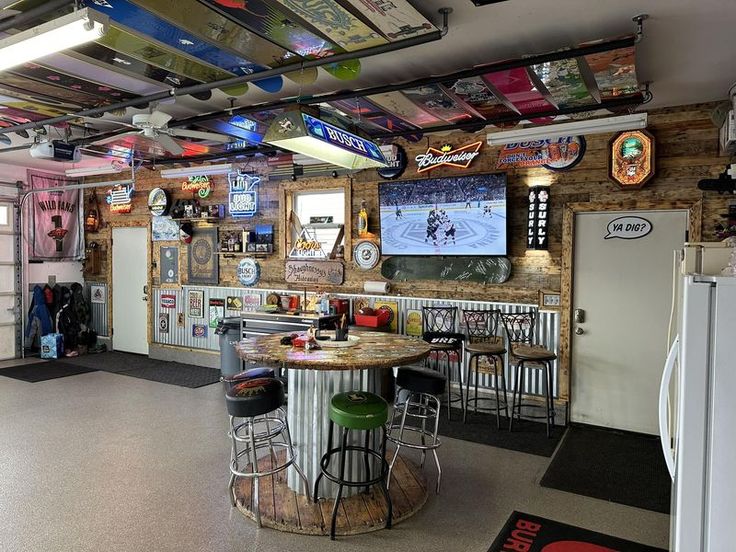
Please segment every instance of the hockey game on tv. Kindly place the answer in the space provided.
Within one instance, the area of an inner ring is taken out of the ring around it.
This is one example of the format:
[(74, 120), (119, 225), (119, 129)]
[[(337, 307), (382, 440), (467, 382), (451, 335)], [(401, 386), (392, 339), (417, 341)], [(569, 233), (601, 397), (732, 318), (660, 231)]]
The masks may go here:
[(502, 173), (408, 181), (384, 182), (379, 185), (381, 250), (383, 255), (505, 255), (507, 251), (506, 222), (506, 175)]

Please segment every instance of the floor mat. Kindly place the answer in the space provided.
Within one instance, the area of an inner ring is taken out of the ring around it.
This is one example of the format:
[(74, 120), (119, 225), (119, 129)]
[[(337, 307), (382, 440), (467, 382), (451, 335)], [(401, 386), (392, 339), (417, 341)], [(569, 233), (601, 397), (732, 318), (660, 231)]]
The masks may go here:
[(508, 420), (502, 416), (501, 421), (501, 429), (497, 429), (495, 415), (483, 413), (468, 412), (467, 423), (463, 424), (461, 409), (452, 408), (452, 421), (447, 420), (446, 411), (443, 410), (440, 418), (439, 433), (444, 436), (469, 441), (540, 456), (551, 457), (565, 431), (564, 427), (557, 426), (553, 428), (552, 437), (546, 438), (546, 424), (523, 420), (519, 423), (515, 420), (513, 433), (508, 431)]
[(0, 369), (0, 375), (11, 378), (27, 382), (34, 383), (86, 373), (97, 371), (95, 368), (67, 364), (59, 362), (41, 362)]
[(218, 382), (220, 377), (220, 370), (211, 368), (153, 359), (143, 355), (113, 351), (104, 353), (85, 355), (72, 359), (68, 358), (57, 361), (53, 364), (67, 364), (88, 367), (112, 373), (168, 384), (191, 388), (197, 388)]
[(569, 431), (541, 481), (542, 486), (663, 513), (669, 513), (671, 482), (657, 437), (627, 433), (597, 428), (573, 426)]
[(663, 549), (641, 544), (547, 519), (515, 511), (511, 516), (487, 552), (525, 551), (530, 552), (667, 552)]

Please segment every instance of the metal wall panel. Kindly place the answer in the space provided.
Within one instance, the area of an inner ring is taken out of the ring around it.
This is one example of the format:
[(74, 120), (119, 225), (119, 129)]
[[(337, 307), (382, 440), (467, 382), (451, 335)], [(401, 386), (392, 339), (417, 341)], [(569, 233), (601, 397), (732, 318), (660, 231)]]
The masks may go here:
[[(294, 290), (213, 287), (209, 286), (183, 286), (179, 289), (163, 289), (155, 287), (152, 295), (154, 314), (154, 343), (219, 351), (218, 338), (209, 327), (207, 338), (192, 338), (192, 323), (208, 324), (208, 302), (210, 298), (225, 298), (229, 295), (240, 296), (248, 294), (259, 295), (263, 304), (267, 294), (273, 292), (288, 294), (296, 294)], [(504, 312), (521, 312), (536, 308), (538, 305), (489, 302), (490, 301), (467, 301), (380, 295), (350, 294), (336, 294), (333, 296), (347, 298), (366, 297), (382, 300), (398, 301), (399, 307), (399, 333), (405, 333), (405, 314), (407, 309), (416, 309), (421, 310), (421, 306), (444, 305), (457, 306), (459, 310), (487, 310), (498, 309)], [(535, 341), (553, 351), (559, 351), (560, 314), (553, 311), (539, 311), (535, 331)], [(525, 368), (524, 394), (542, 395), (543, 390), (543, 371), (529, 367)], [(204, 318), (189, 318), (188, 313), (187, 293), (189, 289), (204, 290)], [(161, 309), (161, 294), (176, 295), (176, 309)], [(158, 327), (158, 315), (162, 312), (169, 312), (169, 333), (161, 333)], [(553, 364), (553, 395), (558, 398), (559, 365), (556, 360)], [(494, 383), (491, 374), (480, 374), (479, 387), (493, 388)], [(507, 364), (504, 369), (509, 391), (513, 390), (515, 383), (513, 372)], [(184, 313), (185, 323), (182, 328), (177, 325), (177, 313)], [(460, 324), (462, 317), (460, 312), (456, 331), (462, 331)], [(236, 316), (235, 312), (225, 310), (225, 316)], [(467, 370), (463, 367), (463, 382)]]
[[(93, 282), (85, 281), (84, 286), (84, 290), (85, 296), (90, 305), (92, 313), (92, 320), (89, 326), (100, 336), (108, 336), (109, 332), (108, 317), (108, 302), (110, 301), (109, 292), (109, 288), (107, 284), (103, 282)], [(103, 286), (106, 299), (106, 303), (92, 303), (91, 298), (91, 286)]]

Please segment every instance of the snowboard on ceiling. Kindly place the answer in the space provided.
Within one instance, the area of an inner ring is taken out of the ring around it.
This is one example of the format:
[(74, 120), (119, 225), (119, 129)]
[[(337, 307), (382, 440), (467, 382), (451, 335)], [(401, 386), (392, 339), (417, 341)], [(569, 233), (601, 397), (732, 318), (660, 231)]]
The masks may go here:
[(401, 92), (416, 104), (424, 110), (448, 123), (456, 124), (470, 121), (475, 117), (469, 112), (462, 105), (444, 91), (439, 84), (433, 84), (412, 88), (403, 89)]
[(505, 100), (508, 106), (522, 115), (527, 116), (533, 123), (544, 124), (553, 121), (554, 117), (534, 117), (535, 113), (553, 110), (557, 107), (552, 104), (538, 91), (529, 77), (526, 68), (517, 68), (487, 73), (483, 77), (491, 89), (501, 100)]
[(444, 121), (419, 107), (406, 96), (398, 91), (370, 95), (366, 98), (390, 113), (420, 128), (442, 125)]
[(561, 108), (568, 108), (597, 103), (590, 93), (581, 72), (576, 58), (562, 60), (532, 65), (530, 69), (530, 75), (533, 81), (538, 81), (549, 93), (554, 103)]
[(508, 280), (511, 274), (511, 263), (507, 257), (450, 257), (428, 256), (394, 256), (383, 259), (381, 266), (381, 275), (386, 279), (403, 282), (417, 280), (426, 280), (472, 282), (483, 284), (499, 284)]
[(393, 42), (426, 34), (440, 31), (405, 0), (338, 0), (342, 5), (379, 30), (384, 37)]
[(129, 100), (135, 98), (135, 94), (110, 86), (91, 81), (34, 63), (27, 63), (12, 68), (12, 73), (24, 77), (56, 86), (90, 95), (111, 103)]
[(351, 115), (359, 126), (362, 120), (366, 120), (387, 132), (417, 131), (415, 138), (417, 141), (421, 135), (421, 129), (390, 113), (383, 110), (366, 98), (350, 98), (352, 99), (338, 100), (329, 102), (329, 105), (347, 114)]
[[(263, 36), (295, 54), (294, 59), (289, 61), (297, 65), (301, 59), (320, 59), (347, 51), (330, 40), (311, 28), (285, 9), (280, 9), (273, 3), (268, 3), (263, 0), (201, 0), (208, 6), (228, 16), (253, 32)], [(352, 80), (360, 74), (360, 60), (349, 61), (321, 66), (324, 71), (341, 80)], [(285, 76), (298, 84), (307, 85), (316, 81), (318, 73), (316, 68), (302, 70), (296, 69)]]
[(496, 118), (515, 114), (516, 112), (510, 109), (496, 97), (481, 77), (470, 77), (451, 81), (446, 81), (442, 85), (446, 92), (454, 96), (461, 102), (470, 107), (478, 116), (491, 122)]
[[(180, 1), (162, 0), (138, 0), (134, 3), (127, 0), (106, 0), (105, 5), (97, 8), (119, 24), (151, 38), (178, 52), (183, 53), (236, 76), (257, 73), (283, 63), (292, 53), (252, 33), (198, 2), (190, 2), (184, 7)], [(279, 92), (283, 80), (278, 76), (253, 82), (267, 92)]]
[(65, 115), (71, 111), (82, 109), (80, 105), (64, 102), (4, 85), (0, 81), (0, 103), (21, 109), (48, 116), (53, 117)]
[(322, 34), (342, 48), (348, 51), (353, 51), (386, 44), (387, 40), (374, 30), (333, 0), (275, 0), (279, 5), (318, 30)]
[[(639, 86), (637, 80), (635, 66), (635, 48), (633, 46), (584, 56), (585, 61), (592, 74), (602, 101), (639, 93)], [(593, 43), (586, 43), (579, 46), (585, 46)]]
[(42, 82), (19, 75), (9, 71), (5, 71), (0, 78), (2, 85), (25, 91), (41, 97), (84, 107), (94, 107), (106, 103), (103, 97), (88, 94), (78, 90), (65, 88), (48, 83)]

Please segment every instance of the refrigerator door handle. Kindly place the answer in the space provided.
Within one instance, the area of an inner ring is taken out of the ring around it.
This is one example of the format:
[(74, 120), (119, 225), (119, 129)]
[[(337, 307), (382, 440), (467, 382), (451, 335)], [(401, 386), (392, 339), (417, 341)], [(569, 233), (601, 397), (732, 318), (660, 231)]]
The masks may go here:
[(667, 405), (671, 378), (674, 371), (674, 366), (678, 356), (679, 348), (679, 336), (676, 336), (671, 346), (666, 359), (660, 387), (659, 400), (659, 424), (660, 440), (665, 460), (670, 476), (674, 478), (675, 472), (675, 461), (673, 453), (671, 449), (671, 437), (669, 429), (669, 423), (667, 411)]

